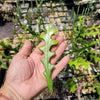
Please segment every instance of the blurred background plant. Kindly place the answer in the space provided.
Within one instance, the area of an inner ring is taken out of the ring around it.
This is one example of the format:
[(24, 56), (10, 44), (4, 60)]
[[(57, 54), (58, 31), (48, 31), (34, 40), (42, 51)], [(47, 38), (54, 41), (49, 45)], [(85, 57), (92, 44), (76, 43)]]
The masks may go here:
[[(66, 50), (66, 54), (70, 54), (70, 58), (71, 57), (68, 65), (66, 69), (66, 72), (69, 72), (70, 69), (72, 71), (69, 74), (64, 72), (64, 76), (63, 78), (67, 80), (63, 85), (62, 87), (62, 91), (66, 90), (68, 93), (68, 90), (71, 94), (76, 93), (77, 97), (78, 95), (78, 100), (81, 100), (82, 98), (82, 94), (79, 93), (81, 93), (85, 94), (89, 92), (96, 92), (95, 90), (97, 90), (97, 93), (99, 96), (99, 100), (100, 100), (100, 90), (99, 92), (100, 86), (100, 25), (91, 25), (87, 22), (92, 20), (91, 19), (90, 14), (89, 16), (87, 15), (91, 13), (87, 11), (89, 10), (86, 10), (85, 13), (83, 11), (82, 14), (77, 17), (78, 12), (76, 15), (75, 10), (73, 14), (72, 26), (72, 30), (66, 30), (66, 27), (65, 30), (66, 31), (65, 35), (67, 34), (69, 36), (68, 45), (68, 50)], [(91, 87), (90, 91), (85, 88)], [(93, 14), (93, 11), (91, 10), (92, 11), (91, 14)], [(84, 90), (83, 88), (84, 85)], [(90, 8), (89, 9), (90, 11)], [(64, 78), (65, 77), (67, 78)]]

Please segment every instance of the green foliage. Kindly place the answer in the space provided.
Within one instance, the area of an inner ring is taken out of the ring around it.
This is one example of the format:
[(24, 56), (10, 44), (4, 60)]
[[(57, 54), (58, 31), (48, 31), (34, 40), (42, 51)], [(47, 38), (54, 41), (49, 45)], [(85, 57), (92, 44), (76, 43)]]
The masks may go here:
[(8, 69), (7, 65), (5, 64), (2, 58), (0, 58), (0, 69), (3, 68), (4, 69)]
[(37, 1), (39, 0), (35, 0), (37, 8), (37, 11), (35, 12), (38, 12), (43, 2), (43, 0)]
[(0, 40), (0, 48), (5, 49), (13, 50), (12, 46), (10, 44), (11, 40), (9, 38), (5, 38), (3, 42), (3, 40)]
[[(0, 56), (1, 54), (4, 59), (5, 57), (5, 62), (6, 62), (10, 61), (8, 60), (13, 58), (12, 57), (10, 53), (12, 50), (14, 52), (14, 56), (18, 51), (19, 50), (18, 47), (13, 48), (11, 44), (12, 40), (8, 39), (10, 38), (5, 38), (4, 40), (0, 40), (0, 50), (1, 48)], [(7, 63), (4, 63), (4, 61), (1, 57), (0, 59), (0, 68), (8, 69), (6, 68), (8, 68), (6, 64)]]
[[(84, 62), (89, 61), (88, 56), (92, 59), (95, 57), (95, 61), (96, 63), (99, 59), (100, 60), (98, 57), (98, 54), (96, 53), (94, 54), (92, 53), (97, 51), (93, 50), (93, 46), (98, 45), (100, 43), (100, 39), (97, 40), (93, 39), (92, 38), (95, 38), (99, 33), (100, 35), (99, 27), (100, 29), (100, 26), (93, 26), (90, 28), (86, 27), (85, 23), (86, 19), (84, 16), (79, 16), (79, 18), (78, 22), (74, 22), (73, 25), (72, 29), (73, 28), (71, 35), (70, 33), (70, 35), (72, 46), (72, 51), (70, 52), (71, 56), (73, 53), (75, 57), (78, 57), (74, 59), (79, 59), (80, 56), (82, 61), (83, 65), (86, 63), (83, 63)], [(89, 37), (93, 37), (91, 38)], [(83, 60), (84, 59), (86, 60)]]
[(72, 58), (69, 62), (69, 65), (74, 69), (78, 70), (80, 66), (81, 68), (84, 64), (84, 70), (87, 70), (89, 66), (91, 63), (92, 62), (86, 62), (86, 59), (84, 59), (81, 57), (77, 58), (76, 57), (73, 61)]
[(84, 38), (85, 36), (90, 37), (88, 36), (93, 36), (95, 39), (96, 35), (100, 34), (100, 29), (99, 31), (100, 27), (100, 26), (92, 26), (92, 27), (85, 29), (84, 28), (84, 33), (80, 35)]
[(62, 92), (64, 88), (67, 88), (68, 89), (70, 93), (74, 93), (75, 92), (77, 88), (75, 87), (77, 86), (75, 82), (74, 83), (74, 78), (69, 78), (63, 86), (62, 88)]
[(91, 50), (90, 53), (91, 51), (90, 59), (93, 61), (94, 60), (96, 64), (99, 60), (100, 62), (100, 58), (98, 56), (98, 52), (96, 51)]
[(93, 86), (94, 91), (96, 89), (99, 96), (100, 94), (100, 83), (93, 83), (95, 84), (92, 84)]
[[(72, 56), (69, 62), (69, 67), (74, 70), (72, 71), (79, 70), (80, 70), (81, 67), (83, 67), (83, 69), (85, 72), (89, 70), (87, 69), (92, 66), (90, 65), (93, 64), (97, 67), (99, 67), (95, 65), (97, 64), (99, 60), (100, 62), (99, 52), (97, 50), (99, 46), (100, 42), (100, 39), (96, 37), (96, 36), (100, 35), (100, 26), (94, 26), (94, 25), (91, 27), (87, 27), (86, 21), (87, 23), (87, 17), (85, 16), (80, 16), (78, 17), (78, 21), (74, 20), (76, 19), (76, 15), (74, 12), (74, 18), (71, 32), (72, 33), (68, 34), (70, 38), (72, 47), (70, 52), (68, 53)], [(77, 86), (76, 88), (76, 83), (74, 82), (74, 78), (70, 79), (69, 78), (63, 86), (63, 88), (68, 88), (71, 93), (75, 93)], [(100, 85), (99, 83), (94, 83), (96, 84), (92, 84), (93, 88), (97, 90), (98, 95), (100, 95), (99, 92), (100, 94), (100, 89), (99, 85)], [(89, 85), (98, 75), (94, 75), (94, 78), (90, 81), (88, 81), (85, 85), (85, 87)], [(74, 77), (78, 80), (78, 76)], [(65, 29), (66, 33), (68, 33), (67, 30), (66, 31)], [(96, 46), (97, 44), (97, 48)]]
[(41, 37), (42, 38), (44, 39), (46, 45), (44, 46), (39, 47), (40, 50), (44, 52), (44, 58), (41, 60), (45, 68), (44, 75), (46, 78), (48, 85), (48, 87), (51, 93), (53, 92), (53, 82), (51, 78), (51, 72), (54, 67), (54, 65), (50, 63), (50, 58), (55, 55), (55, 52), (51, 52), (50, 50), (51, 46), (55, 45), (59, 42), (56, 40), (51, 39), (51, 37), (55, 32), (56, 34), (57, 30), (52, 28), (52, 25), (48, 25), (50, 26), (46, 26), (46, 34), (42, 34)]

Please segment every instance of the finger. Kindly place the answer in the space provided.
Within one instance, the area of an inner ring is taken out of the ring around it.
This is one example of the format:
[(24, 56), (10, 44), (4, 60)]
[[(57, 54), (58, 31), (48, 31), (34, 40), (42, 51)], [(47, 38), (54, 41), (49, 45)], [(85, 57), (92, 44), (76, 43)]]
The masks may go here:
[(51, 50), (51, 51), (55, 51), (58, 47), (64, 40), (64, 37), (60, 36), (59, 36), (55, 39), (58, 40), (58, 44), (57, 45), (52, 47)]
[(57, 53), (51, 58), (50, 62), (51, 64), (55, 64), (62, 54), (66, 48), (67, 44), (66, 46), (66, 43), (62, 42), (59, 46), (55, 52)]
[(29, 54), (32, 48), (32, 45), (30, 41), (28, 40), (26, 40), (24, 44), (21, 49), (20, 48), (19, 54), (23, 55), (27, 57)]
[[(42, 55), (43, 53), (41, 50), (40, 51), (38, 47), (40, 46), (44, 46), (45, 45), (45, 41), (44, 41), (40, 42), (40, 43), (33, 52), (34, 53), (36, 53)], [(52, 39), (56, 39), (56, 36), (54, 35), (53, 34)]]
[(60, 72), (65, 68), (68, 63), (70, 59), (70, 57), (68, 56), (64, 56), (66, 57), (62, 57), (64, 58), (56, 65), (52, 71), (52, 76), (51, 74), (52, 79), (56, 79), (55, 78), (59, 73)]

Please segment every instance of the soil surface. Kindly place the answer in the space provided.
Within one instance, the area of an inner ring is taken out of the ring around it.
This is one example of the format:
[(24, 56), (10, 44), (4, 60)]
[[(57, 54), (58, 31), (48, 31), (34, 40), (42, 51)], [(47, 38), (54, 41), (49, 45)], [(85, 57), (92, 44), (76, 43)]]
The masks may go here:
[(12, 30), (14, 23), (10, 22), (8, 23), (7, 23), (2, 26), (0, 26), (0, 40), (7, 37), (11, 37), (9, 38), (13, 37)]

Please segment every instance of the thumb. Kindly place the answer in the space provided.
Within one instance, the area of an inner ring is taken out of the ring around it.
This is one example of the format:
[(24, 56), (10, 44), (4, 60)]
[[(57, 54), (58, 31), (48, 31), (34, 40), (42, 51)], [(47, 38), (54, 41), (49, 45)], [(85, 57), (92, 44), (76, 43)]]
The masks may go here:
[(19, 53), (20, 54), (27, 57), (29, 54), (32, 48), (32, 45), (30, 41), (28, 40), (26, 40), (24, 44), (20, 50)]

